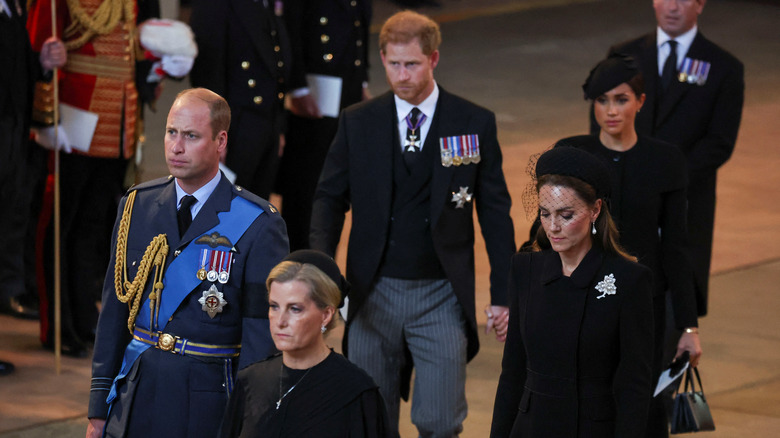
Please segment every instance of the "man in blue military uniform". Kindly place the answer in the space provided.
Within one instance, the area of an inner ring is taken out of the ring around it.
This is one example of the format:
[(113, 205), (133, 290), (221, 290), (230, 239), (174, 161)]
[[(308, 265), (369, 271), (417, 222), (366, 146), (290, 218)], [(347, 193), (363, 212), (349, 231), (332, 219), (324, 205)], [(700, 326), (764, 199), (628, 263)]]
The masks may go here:
[(161, 436), (172, 437), (215, 436), (237, 369), (266, 357), (274, 349), (267, 322), (268, 306), (264, 282), (268, 273), (289, 251), (284, 221), (270, 203), (232, 184), (218, 170), (219, 158), (227, 146), (230, 109), (225, 99), (207, 89), (189, 89), (178, 95), (168, 115), (165, 139), (165, 157), (171, 176), (134, 186), (122, 200), (114, 233), (113, 254), (106, 277), (94, 355), (87, 436)]

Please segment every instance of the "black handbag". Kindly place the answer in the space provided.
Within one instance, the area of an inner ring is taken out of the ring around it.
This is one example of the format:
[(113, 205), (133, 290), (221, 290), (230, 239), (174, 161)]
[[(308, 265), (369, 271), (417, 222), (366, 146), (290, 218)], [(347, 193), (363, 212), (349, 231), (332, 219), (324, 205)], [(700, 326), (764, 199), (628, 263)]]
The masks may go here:
[[(703, 431), (710, 431), (715, 430), (714, 422), (702, 388), (701, 381), (698, 371), (695, 367), (693, 369), (689, 368), (686, 371), (684, 387), (684, 392), (679, 393), (679, 389), (675, 392), (671, 422), (671, 434), (676, 434)], [(694, 372), (700, 389), (697, 392), (694, 387), (693, 376)]]

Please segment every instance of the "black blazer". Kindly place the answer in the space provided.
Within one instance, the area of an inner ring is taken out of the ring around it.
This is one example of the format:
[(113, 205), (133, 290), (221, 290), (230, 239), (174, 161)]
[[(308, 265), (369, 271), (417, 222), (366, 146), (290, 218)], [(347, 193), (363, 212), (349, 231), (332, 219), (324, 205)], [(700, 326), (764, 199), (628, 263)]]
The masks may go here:
[[(502, 157), (496, 134), (495, 115), (491, 112), (447, 92), (441, 88), (433, 122), (437, 132), (428, 132), (424, 148), (439, 148), (439, 138), (457, 135), (478, 134), (482, 160), (478, 164), (444, 167), (436, 160), (430, 185), (431, 225), (434, 248), (458, 299), (467, 322), (468, 358), (472, 358), (478, 351), (475, 311), (474, 236), (473, 209), (475, 205), (491, 266), (491, 297), (493, 305), (507, 305), (506, 286), (510, 258), (515, 249), (513, 224), (509, 214), (511, 202), (502, 170)], [(393, 175), (393, 148), (401, 148), (396, 142), (397, 118), (393, 94), (388, 92), (372, 100), (355, 105), (342, 112), (338, 132), (329, 152), (316, 191), (312, 216), (310, 240), (312, 247), (333, 255), (339, 242), (346, 212), (352, 208), (352, 224), (348, 248), (347, 277), (351, 285), (348, 325), (365, 300), (377, 276), (386, 246), (391, 214)], [(466, 187), (474, 199), (463, 208), (457, 208), (451, 200), (461, 187)]]
[[(0, 148), (0, 182), (4, 182), (6, 176), (12, 173), (14, 168), (23, 163), (27, 156), (26, 150), (32, 106), (34, 84), (41, 74), (41, 68), (38, 60), (30, 45), (30, 41), (25, 25), (27, 14), (24, 10), (21, 16), (15, 14), (10, 18), (5, 10), (0, 15), (0, 61), (4, 67), (0, 69), (0, 134), (2, 141)], [(6, 2), (10, 8), (14, 8), (16, 3), (12, 0)], [(23, 8), (26, 2), (19, 2)]]
[(558, 143), (583, 149), (599, 158), (609, 170), (612, 188), (608, 207), (620, 233), (620, 244), (642, 264), (650, 268), (654, 275), (653, 296), (663, 296), (669, 289), (672, 298), (676, 327), (681, 328), (697, 326), (696, 301), (692, 271), (685, 250), (687, 242), (686, 213), (686, 189), (688, 181), (684, 157), (678, 147), (639, 135), (636, 146), (625, 152), (612, 151), (604, 146), (597, 135), (565, 138)]
[(696, 282), (699, 315), (706, 315), (707, 295), (715, 212), (717, 169), (728, 160), (733, 152), (740, 123), (744, 98), (744, 68), (742, 63), (731, 54), (711, 42), (698, 31), (685, 57), (709, 62), (711, 66), (706, 83), (702, 85), (684, 83), (674, 80), (660, 102), (657, 95), (657, 88), (659, 84), (656, 39), (655, 32), (612, 47), (609, 53), (623, 53), (637, 57), (645, 82), (646, 101), (641, 112), (637, 114), (635, 125), (638, 133), (671, 143), (681, 148), (686, 157), (689, 177), (688, 196), (688, 225), (690, 246), (689, 251)]
[(638, 132), (679, 146), (687, 157), (691, 184), (712, 174), (729, 159), (734, 147), (740, 123), (744, 98), (744, 68), (742, 63), (732, 55), (711, 42), (698, 32), (685, 56), (712, 63), (705, 85), (700, 85), (673, 81), (662, 101), (658, 101), (656, 91), (659, 83), (657, 57), (656, 34), (652, 33), (638, 39), (619, 44), (610, 49), (610, 53), (624, 53), (637, 57), (645, 82), (646, 101), (641, 112), (637, 114), (636, 127)]
[[(569, 278), (562, 275), (560, 255), (550, 250), (533, 253), (519, 253), (512, 258), (510, 285), (510, 321), (494, 409), (491, 437), (636, 437), (644, 435), (651, 393), (653, 345), (653, 324), (650, 270), (645, 267), (617, 256), (609, 255), (594, 246)], [(595, 288), (610, 276), (615, 278), (616, 293), (605, 295)]]

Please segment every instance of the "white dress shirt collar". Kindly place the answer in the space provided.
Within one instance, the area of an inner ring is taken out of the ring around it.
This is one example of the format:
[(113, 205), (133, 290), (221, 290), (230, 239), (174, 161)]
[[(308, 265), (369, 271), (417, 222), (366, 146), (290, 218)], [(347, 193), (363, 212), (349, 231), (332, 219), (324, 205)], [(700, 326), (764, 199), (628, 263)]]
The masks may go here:
[(677, 68), (679, 69), (697, 33), (697, 25), (694, 25), (690, 30), (674, 38), (670, 36), (659, 27), (657, 28), (656, 39), (658, 58), (659, 75), (661, 75), (664, 63), (670, 52), (670, 46), (666, 43), (670, 40), (674, 40), (678, 43), (676, 51), (677, 55)]
[[(221, 178), (221, 172), (218, 171), (214, 178), (190, 195), (195, 196), (197, 202), (191, 206), (191, 213), (193, 220), (202, 207), (216, 188)], [(176, 188), (177, 202), (177, 209), (180, 207), (182, 198), (186, 195), (188, 195), (180, 186), (177, 179), (176, 181), (175, 188)]]
[(413, 105), (395, 95), (394, 96), (397, 113), (397, 122), (402, 145), (406, 135), (407, 126), (404, 120), (415, 106), (426, 116), (425, 122), (420, 126), (420, 141), (419, 145), (421, 150), (433, 119), (439, 95), (439, 88), (434, 80), (434, 88), (430, 95), (422, 102), (418, 105)]

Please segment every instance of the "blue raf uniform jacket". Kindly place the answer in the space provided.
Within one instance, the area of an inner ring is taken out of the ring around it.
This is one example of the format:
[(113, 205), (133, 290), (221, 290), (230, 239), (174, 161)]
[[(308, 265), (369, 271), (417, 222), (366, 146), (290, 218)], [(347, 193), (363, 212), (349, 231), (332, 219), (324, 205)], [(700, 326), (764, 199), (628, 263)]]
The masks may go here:
[[(215, 345), (242, 345), (240, 357), (233, 358), (184, 355), (148, 346), (134, 362), (123, 365), (127, 347), (133, 338), (127, 326), (129, 307), (117, 299), (114, 283), (117, 232), (127, 196), (122, 200), (114, 232), (112, 255), (103, 291), (103, 306), (99, 321), (93, 361), (93, 374), (88, 417), (107, 418), (105, 436), (152, 436), (183, 437), (216, 435), (236, 370), (266, 357), (275, 350), (269, 332), (265, 280), (269, 272), (289, 251), (285, 225), (275, 208), (266, 201), (230, 183), (224, 176), (196, 216), (184, 236), (179, 239), (176, 211), (176, 196), (173, 178), (155, 180), (132, 188), (136, 195), (127, 240), (126, 261), (128, 282), (134, 278), (145, 250), (155, 236), (164, 232), (170, 246), (165, 265), (165, 273), (177, 257), (184, 257), (187, 250), (201, 254), (201, 249), (215, 249), (197, 240), (221, 224), (235, 218), (236, 204), (243, 203), (259, 214), (240, 237), (231, 242), (233, 260), (227, 284), (196, 279), (201, 257), (189, 269), (195, 288), (179, 292), (185, 296), (167, 321), (159, 320), (163, 332), (191, 343)], [(212, 319), (198, 300), (214, 284), (222, 294), (226, 303)], [(154, 281), (153, 268), (146, 283), (135, 329), (147, 330), (150, 309), (147, 300)], [(175, 295), (177, 284), (165, 276), (161, 308)], [(115, 380), (121, 369), (126, 376)], [(223, 246), (215, 248), (224, 252), (230, 249)], [(106, 402), (111, 391), (112, 402)]]

